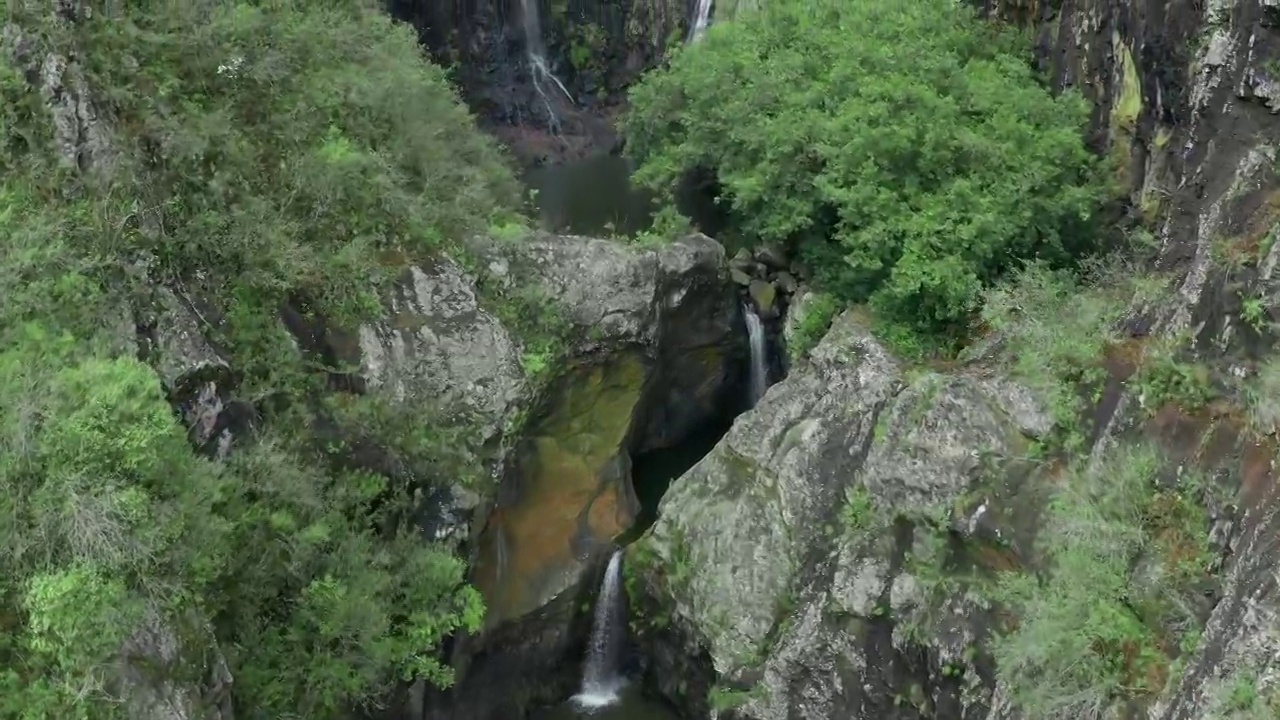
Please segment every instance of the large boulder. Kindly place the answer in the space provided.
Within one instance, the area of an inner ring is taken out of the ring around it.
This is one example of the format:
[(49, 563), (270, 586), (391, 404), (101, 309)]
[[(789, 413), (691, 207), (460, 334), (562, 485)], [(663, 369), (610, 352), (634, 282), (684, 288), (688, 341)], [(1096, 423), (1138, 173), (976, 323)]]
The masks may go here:
[(727, 282), (723, 248), (705, 236), (694, 235), (656, 250), (636, 251), (606, 240), (566, 236), (539, 236), (521, 244), (510, 258), (511, 274), (533, 278), (547, 299), (561, 308), (579, 342), (570, 350), (567, 368), (545, 393), (523, 436), (482, 541), (477, 576), (489, 602), (489, 624), (496, 625), (533, 611), (575, 584), (586, 562), (628, 528), (638, 508), (629, 480), (629, 452), (677, 442), (713, 414), (730, 377), (730, 362), (738, 337), (735, 331), (736, 306)]
[[(479, 538), (473, 574), (488, 607), (486, 632), (464, 647), (469, 669), (441, 717), (511, 718), (535, 695), (554, 697), (572, 673), (573, 621), (586, 594), (593, 592), (599, 564), (619, 537), (631, 527), (639, 508), (630, 477), (631, 453), (678, 444), (730, 400), (744, 345), (736, 297), (729, 284), (723, 248), (705, 236), (694, 235), (655, 249), (636, 249), (611, 241), (581, 237), (537, 235), (515, 243), (492, 243), (476, 247), (488, 286), (499, 297), (530, 285), (568, 322), (570, 342), (558, 372), (531, 401), (528, 418), (507, 462), (494, 507)], [(511, 659), (522, 658), (517, 671)]]
[(908, 374), (849, 313), (840, 317), (807, 362), (770, 390), (760, 404), (739, 419), (720, 445), (673, 485), (663, 499), (657, 524), (630, 552), (631, 591), (639, 602), (637, 626), (653, 653), (656, 675), (668, 696), (679, 699), (694, 716), (732, 707), (739, 717), (759, 719), (897, 717), (903, 702), (936, 709), (940, 717), (983, 718), (990, 703), (989, 667), (967, 675), (964, 683), (942, 670), (949, 663), (967, 663), (965, 649), (987, 632), (988, 614), (982, 600), (943, 586), (904, 557), (940, 559), (948, 533), (968, 538), (976, 557), (993, 532), (1015, 533), (1028, 474), (1005, 470), (996, 481), (989, 469), (1024, 453), (1030, 438), (1047, 432), (1051, 422), (1026, 390), (975, 371), (952, 375)]
[(359, 327), (356, 340), (356, 348), (366, 391), (378, 392), (398, 403), (429, 403), (447, 419), (470, 428), (477, 436), (472, 440), (477, 447), (490, 444), (501, 436), (507, 419), (521, 402), (525, 384), (518, 343), (494, 316), (481, 307), (472, 278), (450, 259), (442, 258), (427, 264), (409, 266), (389, 298), (384, 319)]

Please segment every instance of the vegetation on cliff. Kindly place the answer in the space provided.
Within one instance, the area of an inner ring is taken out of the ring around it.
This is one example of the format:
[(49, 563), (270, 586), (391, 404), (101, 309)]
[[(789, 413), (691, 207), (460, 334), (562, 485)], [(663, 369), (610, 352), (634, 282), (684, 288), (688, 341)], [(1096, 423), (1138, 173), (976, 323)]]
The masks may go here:
[[(626, 127), (629, 151), (641, 161), (639, 180), (669, 194), (692, 174), (713, 173), (735, 230), (750, 244), (786, 242), (810, 264), (818, 288), (842, 303), (867, 303), (899, 347), (984, 338), (961, 357), (1028, 385), (1051, 413), (1052, 429), (1003, 462), (1016, 469), (995, 473), (1018, 491), (984, 494), (980, 507), (1034, 497), (1033, 531), (1018, 538), (1018, 523), (1005, 520), (994, 542), (974, 536), (976, 514), (966, 533), (948, 529), (946, 542), (986, 558), (972, 578), (961, 567), (911, 568), (914, 579), (951, 603), (956, 586), (980, 599), (995, 627), (964, 653), (992, 662), (1001, 694), (1029, 718), (1096, 718), (1146, 706), (1183, 680), (1186, 664), (1204, 661), (1195, 652), (1223, 579), (1222, 525), (1242, 473), (1216, 444), (1271, 448), (1275, 417), (1258, 400), (1271, 380), (1265, 372), (1251, 382), (1214, 371), (1186, 335), (1162, 336), (1159, 317), (1173, 304), (1173, 281), (1143, 260), (1098, 255), (1096, 213), (1108, 194), (1107, 180), (1082, 143), (1089, 110), (1078, 96), (1051, 94), (1030, 68), (1027, 44), (952, 2), (777, 2), (717, 26), (635, 87)], [(1213, 717), (1275, 717), (1277, 697), (1256, 670), (1242, 665), (1218, 690)], [(920, 617), (956, 610), (935, 599), (928, 613), (876, 609), (915, 650), (936, 648), (943, 679), (967, 672), (945, 646), (954, 624), (919, 631)], [(795, 348), (801, 353), (826, 331), (821, 313), (794, 322)], [(1133, 124), (1143, 101), (1136, 76), (1112, 117)], [(850, 528), (867, 515), (867, 496), (851, 493), (843, 513)], [(1256, 300), (1242, 309), (1246, 324), (1265, 322)], [(1132, 250), (1151, 250), (1142, 228), (1131, 228)], [(925, 436), (937, 427), (920, 420), (912, 435)], [(865, 554), (839, 571), (860, 573)], [(717, 571), (694, 569), (702, 582)], [(906, 507), (886, 509), (907, 520)]]
[[(424, 62), (412, 32), (355, 0), (343, 3), (173, 3), (85, 12), (75, 19), (13, 9), (0, 51), (0, 511), (0, 718), (101, 718), (126, 716), (122, 663), (162, 676), (144, 682), (196, 683), (219, 655), (228, 663), (240, 716), (327, 718), (380, 698), (395, 681), (413, 676), (448, 685), (452, 676), (436, 655), (438, 643), (456, 629), (477, 627), (483, 608), (452, 552), (424, 541), (404, 521), (409, 481), (450, 481), (473, 470), (456, 462), (447, 427), (415, 412), (412, 421), (371, 397), (333, 391), (329, 379), (350, 372), (302, 349), (278, 318), (285, 305), (311, 320), (350, 324), (379, 310), (379, 293), (409, 259), (431, 253), (506, 216), (519, 192), (499, 153), (478, 133), (439, 69)], [(194, 452), (156, 374), (135, 349), (135, 316), (163, 285), (199, 307), (203, 332), (227, 356), (257, 414), (253, 436), (218, 463)], [(71, 119), (108, 132), (108, 146), (70, 161), (51, 111), (65, 93), (83, 94), (97, 113), (80, 107)], [(408, 470), (393, 477), (369, 471), (341, 442), (357, 430)], [(184, 658), (174, 667), (151, 667), (124, 650), (147, 653), (144, 630), (173, 633)], [(46, 96), (38, 86), (51, 57), (71, 60), (58, 91)]]
[(1033, 73), (1021, 38), (979, 20), (965, 6), (943, 0), (903, 3), (862, 0), (833, 3), (782, 0), (711, 29), (702, 41), (676, 53), (667, 67), (649, 74), (632, 90), (633, 109), (624, 121), (629, 151), (642, 162), (636, 178), (655, 189), (672, 194), (689, 172), (713, 170), (736, 230), (750, 243), (786, 241), (807, 260), (822, 286), (845, 301), (868, 302), (900, 335), (957, 337), (965, 332), (984, 288), (1026, 259), (1064, 265), (1089, 247), (1092, 216), (1103, 194), (1081, 134), (1089, 114), (1085, 102), (1073, 94), (1053, 96)]

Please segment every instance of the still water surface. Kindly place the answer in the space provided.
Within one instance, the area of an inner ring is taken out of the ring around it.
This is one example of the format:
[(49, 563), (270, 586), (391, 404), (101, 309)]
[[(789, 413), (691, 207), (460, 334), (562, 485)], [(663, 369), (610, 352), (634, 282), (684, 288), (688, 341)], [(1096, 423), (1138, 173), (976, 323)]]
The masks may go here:
[(524, 172), (524, 184), (534, 193), (530, 203), (536, 209), (543, 228), (549, 231), (598, 236), (616, 233), (628, 234), (647, 229), (652, 219), (652, 196), (631, 184), (632, 163), (625, 158), (615, 155), (599, 155), (575, 162), (531, 168)]

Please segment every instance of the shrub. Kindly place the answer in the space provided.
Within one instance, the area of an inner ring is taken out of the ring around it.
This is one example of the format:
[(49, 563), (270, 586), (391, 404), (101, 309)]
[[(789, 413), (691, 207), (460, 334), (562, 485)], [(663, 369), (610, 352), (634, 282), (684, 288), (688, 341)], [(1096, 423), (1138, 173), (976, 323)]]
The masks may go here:
[[(837, 300), (831, 295), (824, 293), (814, 293), (807, 297), (802, 308), (802, 313), (796, 320), (794, 331), (787, 348), (789, 358), (794, 362), (804, 356), (819, 344), (837, 314), (841, 309)], [(796, 313), (796, 307), (791, 311)]]
[(1124, 445), (1110, 452), (1097, 469), (1086, 468), (1084, 460), (1068, 474), (1050, 502), (1037, 543), (1045, 566), (1039, 575), (1005, 573), (995, 597), (1018, 616), (1018, 626), (992, 643), (999, 677), (1028, 716), (1050, 720), (1085, 720), (1103, 717), (1114, 701), (1158, 692), (1168, 671), (1170, 651), (1185, 637), (1196, 635), (1196, 619), (1187, 607), (1211, 553), (1207, 538), (1208, 520), (1191, 481), (1163, 488), (1157, 478), (1161, 458), (1154, 447)]
[(845, 300), (870, 302), (886, 320), (918, 333), (959, 333), (976, 307), (982, 289), (1019, 261), (1034, 258), (1064, 264), (1089, 246), (1091, 217), (1103, 193), (1082, 138), (1088, 108), (1074, 93), (1053, 97), (1039, 82), (1023, 56), (1025, 47), (1018, 37), (981, 22), (965, 5), (943, 0), (913, 2), (777, 0), (762, 10), (713, 27), (702, 41), (675, 53), (668, 67), (648, 74), (631, 92), (633, 108), (623, 122), (629, 150), (640, 162), (637, 181), (672, 196), (682, 179), (695, 170), (713, 170), (736, 230), (753, 242), (785, 241), (807, 258), (825, 289)]
[[(331, 394), (328, 374), (346, 370), (303, 355), (278, 318), (282, 303), (334, 324), (359, 321), (376, 308), (381, 288), (402, 266), (510, 219), (520, 193), (500, 153), (478, 132), (438, 68), (426, 63), (410, 29), (392, 24), (372, 2), (150, 3), (145, 10), (116, 5), (62, 23), (44, 6), (18, 4), (9, 16), (40, 51), (74, 49), (103, 124), (113, 134), (116, 161), (89, 175), (58, 159), (46, 103), (4, 53), (0, 63), (0, 417), (0, 717), (104, 718), (130, 715), (118, 681), (121, 641), (150, 618), (179, 634), (184, 660), (157, 680), (188, 684), (215, 646), (229, 660), (238, 712), (256, 717), (336, 718), (383, 699), (394, 683), (414, 675), (445, 686), (453, 679), (437, 653), (445, 636), (478, 626), (483, 606), (450, 548), (427, 542), (406, 520), (410, 489), (361, 468), (312, 434), (313, 427), (355, 426), (396, 456), (415, 479), (450, 481), (467, 474), (453, 440), (463, 434), (420, 408), (408, 422), (369, 397)], [(137, 359), (131, 310), (145, 309), (153, 283), (187, 288), (207, 314), (204, 330), (229, 352), (250, 400), (267, 398), (256, 444), (239, 446), (224, 464), (194, 455), (154, 372)]]

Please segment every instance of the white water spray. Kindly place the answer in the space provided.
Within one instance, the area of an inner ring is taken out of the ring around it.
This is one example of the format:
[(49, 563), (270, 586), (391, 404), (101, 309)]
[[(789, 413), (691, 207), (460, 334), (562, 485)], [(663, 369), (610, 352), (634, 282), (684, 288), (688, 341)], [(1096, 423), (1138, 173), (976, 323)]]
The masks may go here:
[(751, 406), (753, 407), (764, 395), (768, 387), (767, 353), (765, 332), (762, 321), (751, 305), (747, 302), (744, 306), (744, 316), (748, 334), (751, 366), (750, 371)]
[(695, 42), (700, 39), (710, 25), (713, 0), (698, 0), (689, 39), (690, 42)]
[(543, 101), (551, 122), (553, 131), (557, 130), (559, 121), (550, 99), (544, 87), (544, 82), (551, 82), (573, 105), (574, 99), (563, 83), (551, 72), (547, 63), (540, 26), (538, 0), (521, 0), (521, 9), (527, 56), (534, 88)]
[(588, 709), (600, 708), (616, 703), (625, 681), (620, 671), (621, 651), (624, 620), (620, 595), (622, 552), (620, 548), (612, 556), (607, 567), (596, 603), (588, 653), (584, 663), (581, 692), (573, 697), (573, 702), (581, 708)]

